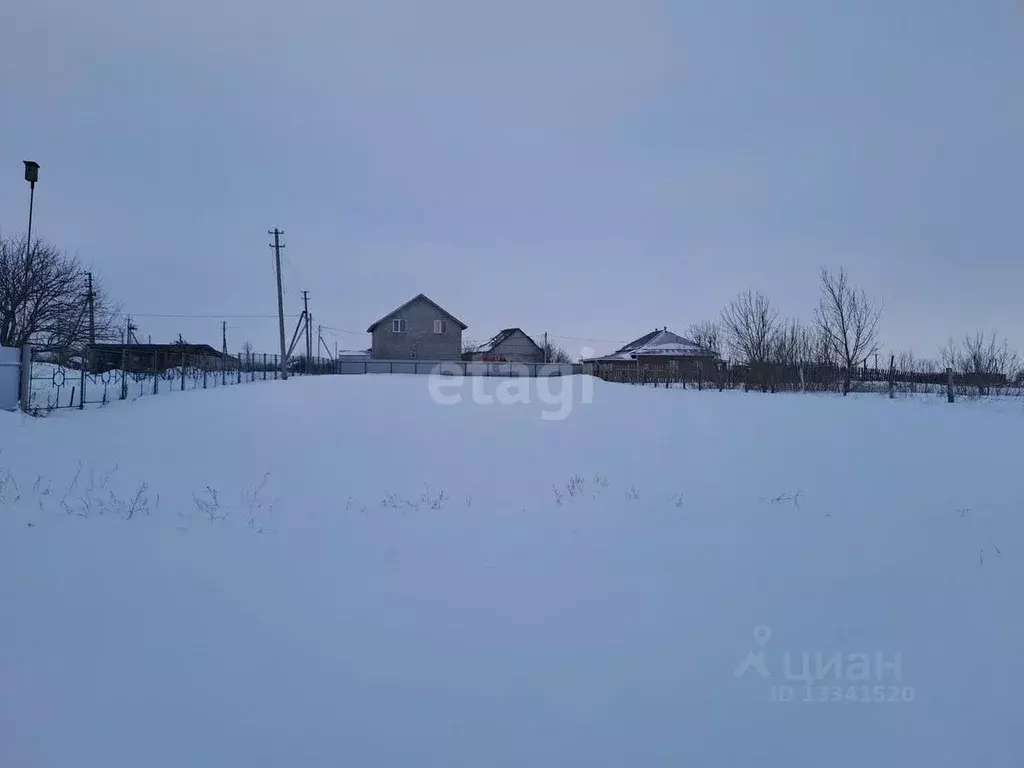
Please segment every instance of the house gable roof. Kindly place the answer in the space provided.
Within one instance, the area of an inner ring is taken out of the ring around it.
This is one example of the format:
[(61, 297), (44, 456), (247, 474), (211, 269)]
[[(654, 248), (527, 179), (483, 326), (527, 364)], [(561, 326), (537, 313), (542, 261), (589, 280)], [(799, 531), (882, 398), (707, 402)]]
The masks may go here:
[(660, 329), (655, 329), (655, 330), (642, 336), (617, 350), (615, 354), (633, 350), (642, 347), (664, 331)]
[(502, 330), (482, 346), (477, 353), (486, 353), (494, 351), (498, 346), (510, 338), (518, 332), (520, 334), (539, 351), (543, 353), (543, 348), (538, 345), (531, 337), (519, 328), (508, 328)]
[(377, 327), (416, 302), (421, 301), (425, 302), (433, 307), (464, 330), (469, 327), (445, 310), (439, 305), (430, 299), (425, 294), (421, 293), (411, 299), (382, 317), (367, 328), (367, 333), (372, 333)]

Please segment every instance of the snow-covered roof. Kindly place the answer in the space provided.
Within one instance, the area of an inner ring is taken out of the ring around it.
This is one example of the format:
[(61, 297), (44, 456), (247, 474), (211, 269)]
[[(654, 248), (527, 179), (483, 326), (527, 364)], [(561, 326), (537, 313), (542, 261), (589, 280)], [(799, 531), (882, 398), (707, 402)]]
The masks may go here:
[(714, 353), (702, 347), (695, 342), (665, 329), (660, 329), (652, 332), (626, 345), (610, 355), (589, 359), (588, 361), (600, 362), (627, 361), (642, 357), (714, 357)]
[(502, 330), (477, 350), (478, 353), (485, 353), (494, 351), (497, 347), (518, 332), (524, 336), (531, 344), (539, 350), (543, 350), (532, 338), (519, 328), (507, 328)]

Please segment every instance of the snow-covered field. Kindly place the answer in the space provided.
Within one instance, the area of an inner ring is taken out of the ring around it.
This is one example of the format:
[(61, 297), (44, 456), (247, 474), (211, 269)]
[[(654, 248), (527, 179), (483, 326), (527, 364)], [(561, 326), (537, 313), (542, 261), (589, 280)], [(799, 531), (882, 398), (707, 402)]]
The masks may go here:
[(539, 766), (1018, 766), (1024, 763), (1019, 727), (1024, 686), (1024, 491), (1020, 485), (1024, 408), (1019, 402), (980, 402), (690, 391), (636, 388), (574, 378), (525, 382), (526, 393), (485, 403), (502, 381), (477, 381), (482, 391), (432, 392), (423, 376), (324, 376), (207, 391), (34, 420), (0, 412), (0, 765), (128, 767), (426, 766), (480, 768)]

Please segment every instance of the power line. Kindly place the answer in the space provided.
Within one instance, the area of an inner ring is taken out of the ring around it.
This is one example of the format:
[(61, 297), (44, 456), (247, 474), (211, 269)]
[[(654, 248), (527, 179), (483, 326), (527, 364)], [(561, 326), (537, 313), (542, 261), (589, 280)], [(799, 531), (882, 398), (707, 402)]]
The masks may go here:
[[(278, 314), (221, 314), (155, 313), (134, 313), (130, 315), (137, 318), (180, 319), (246, 320), (261, 320), (278, 319)], [(584, 337), (566, 335), (548, 331), (547, 334), (550, 339), (558, 339), (568, 341), (624, 345), (630, 340)], [(323, 330), (332, 334), (340, 334), (352, 336), (368, 336), (367, 332), (346, 328), (322, 325)], [(288, 313), (283, 316), (289, 318), (296, 318), (303, 317), (302, 313)], [(534, 339), (543, 337), (544, 332), (533, 334)], [(125, 316), (129, 313), (123, 312), (119, 315)]]
[(600, 343), (625, 344), (630, 342), (623, 340), (617, 340), (569, 336), (548, 332), (549, 337), (575, 341), (582, 341)]
[[(300, 282), (289, 255), (285, 253), (284, 257), (284, 261), (293, 279), (295, 285), (301, 284)], [(287, 296), (287, 286), (285, 284), (284, 292)], [(283, 245), (280, 247), (284, 247)]]
[[(547, 332), (548, 337), (566, 340), (600, 343), (624, 344), (629, 341), (620, 339), (619, 340), (572, 336), (559, 334), (551, 332)], [(350, 329), (334, 327), (323, 325), (322, 328), (327, 331), (338, 333), (353, 335), (369, 335), (364, 331), (354, 331)], [(543, 337), (544, 331), (533, 335), (537, 337)]]
[(322, 329), (330, 332), (346, 334), (353, 335), (370, 335), (365, 332), (361, 332), (353, 331), (348, 329), (338, 328), (322, 325)]
[[(226, 317), (229, 319), (260, 319), (275, 318), (279, 316), (275, 314), (159, 314), (151, 312), (131, 312), (132, 317), (182, 317), (200, 319), (222, 319)], [(286, 314), (285, 317), (298, 317), (298, 314)]]

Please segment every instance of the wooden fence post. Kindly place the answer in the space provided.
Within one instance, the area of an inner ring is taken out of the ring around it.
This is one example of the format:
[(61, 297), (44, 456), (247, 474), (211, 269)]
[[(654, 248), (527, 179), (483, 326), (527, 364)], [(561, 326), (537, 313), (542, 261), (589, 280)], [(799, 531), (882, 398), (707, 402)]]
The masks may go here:
[(80, 386), (79, 403), (78, 407), (80, 411), (85, 408), (84, 407), (86, 396), (86, 388), (88, 359), (89, 353), (87, 347), (84, 358), (80, 362)]
[(120, 399), (123, 400), (127, 399), (127, 370), (128, 366), (127, 359), (127, 347), (122, 347), (121, 370), (121, 380), (122, 386), (121, 388)]
[(182, 356), (181, 384), (181, 391), (185, 391), (186, 371), (187, 360), (186, 359), (186, 355), (183, 351)]
[(894, 355), (892, 355), (890, 360), (889, 379), (889, 398), (894, 400), (895, 392), (895, 378)]
[(947, 403), (954, 403), (954, 381), (953, 372), (951, 367), (946, 367), (947, 381)]
[(153, 360), (153, 394), (155, 395), (159, 393), (159, 366), (158, 353), (154, 351)]

